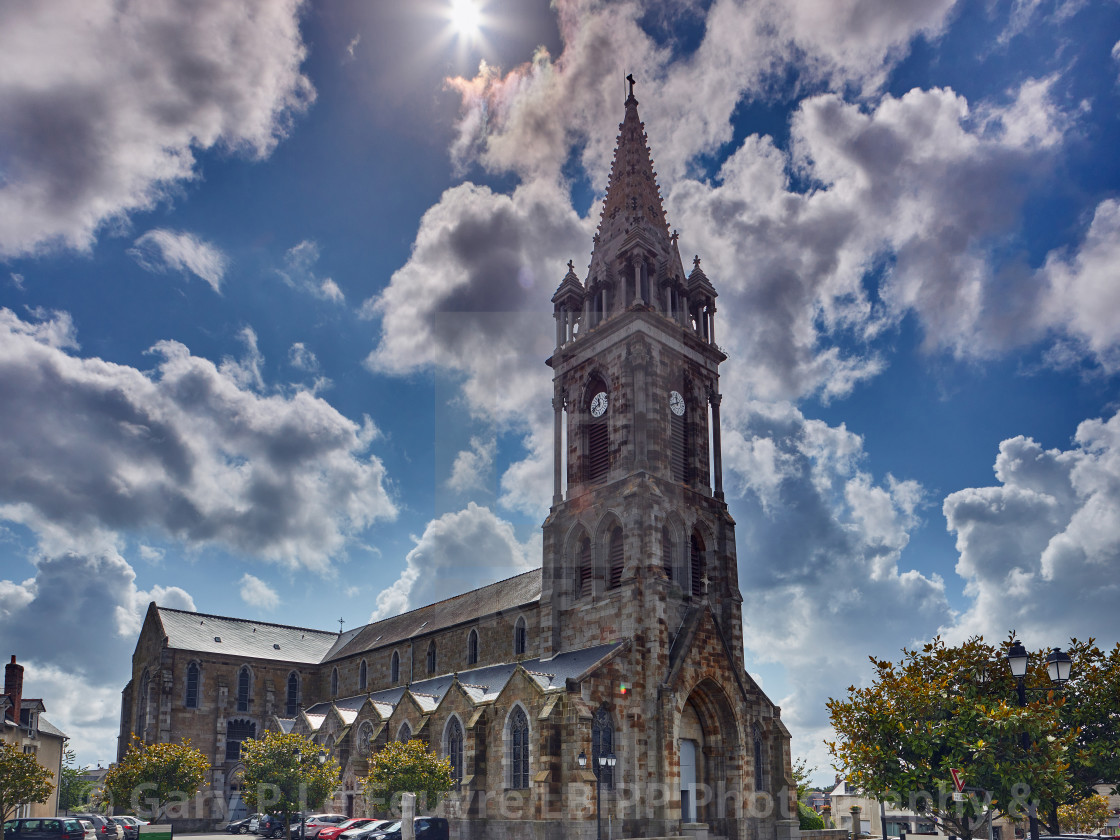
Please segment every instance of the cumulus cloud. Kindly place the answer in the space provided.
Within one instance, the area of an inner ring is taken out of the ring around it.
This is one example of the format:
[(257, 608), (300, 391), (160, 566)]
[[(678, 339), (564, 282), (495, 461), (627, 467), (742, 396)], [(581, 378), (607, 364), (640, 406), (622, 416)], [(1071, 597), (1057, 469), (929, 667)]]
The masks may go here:
[(0, 417), (0, 517), (32, 527), (43, 545), (88, 551), (115, 546), (115, 532), (148, 530), (195, 546), (218, 545), (287, 565), (325, 569), (349, 541), (377, 520), (395, 516), (395, 506), (383, 486), (384, 468), (368, 449), (377, 432), (369, 420), (359, 426), (310, 393), (264, 395), (248, 389), (237, 362), (217, 367), (176, 342), (160, 342), (152, 350), (157, 366), (150, 372), (68, 353), (77, 343), (68, 317), (59, 314), (40, 322), (24, 321), (8, 310), (0, 310), (0, 388), (9, 398)]
[(319, 363), (316, 354), (308, 348), (301, 342), (297, 342), (290, 346), (288, 360), (292, 367), (307, 372), (317, 372), (319, 369)]
[(188, 272), (202, 279), (218, 292), (228, 264), (227, 258), (219, 249), (189, 233), (160, 229), (154, 229), (137, 238), (128, 253), (146, 270), (161, 273), (169, 271)]
[(135, 4), (124, 15), (112, 0), (70, 0), (50, 6), (7, 4), (0, 15), (0, 51), (10, 69), (0, 81), (0, 143), (5, 178), (0, 190), (0, 256), (26, 255), (54, 244), (86, 250), (104, 225), (122, 221), (131, 211), (152, 208), (183, 182), (197, 177), (195, 151), (219, 147), (258, 158), (266, 157), (286, 133), (291, 119), (314, 99), (313, 87), (299, 69), (306, 52), (299, 30), (299, 0), (260, 0), (235, 6), (216, 0), (203, 0), (188, 7), (168, 0)]
[(397, 581), (377, 596), (377, 605), (369, 620), (374, 621), (447, 598), (523, 572), (539, 565), (541, 545), (539, 536), (525, 545), (518, 541), (510, 523), (498, 517), (489, 509), (471, 503), (463, 510), (446, 514), (430, 522), (406, 558), (406, 567)]
[(372, 370), (399, 374), (429, 367), (444, 367), (464, 373), (463, 391), (471, 412), (499, 423), (522, 422), (526, 409), (548, 413), (549, 376), (543, 361), (554, 348), (550, 298), (563, 276), (562, 267), (569, 257), (588, 254), (592, 230), (571, 208), (565, 192), (555, 184), (535, 182), (517, 188), (509, 197), (469, 183), (449, 189), (422, 218), (409, 261), (393, 275), (385, 291), (363, 304), (363, 314), (381, 319), (381, 341), (365, 361)]
[[(25, 666), (24, 682), (27, 690), (44, 699), (46, 708), (45, 718), (68, 735), (67, 746), (74, 749), (79, 758), (79, 763), (99, 763), (106, 768), (116, 757), (114, 748), (119, 731), (121, 707), (121, 689), (128, 678), (126, 665), (120, 685), (106, 684), (98, 678), (48, 663), (41, 659), (24, 659), (18, 659)], [(81, 632), (81, 628), (75, 627), (74, 632)]]
[(279, 594), (263, 580), (246, 572), (240, 580), (240, 595), (243, 601), (250, 606), (262, 610), (274, 610), (280, 603)]
[(740, 585), (743, 596), (744, 636), (749, 662), (782, 664), (792, 693), (781, 701), (783, 712), (799, 730), (823, 733), (827, 725), (823, 702), (866, 670), (867, 654), (894, 655), (900, 643), (931, 636), (951, 616), (942, 579), (899, 565), (913, 529), (917, 526), (926, 494), (915, 482), (888, 478), (877, 482), (863, 467), (863, 440), (846, 429), (809, 419), (789, 403), (749, 403), (736, 429), (724, 437), (724, 461), (730, 480), (725, 489), (736, 511)]
[(319, 247), (314, 241), (304, 240), (286, 252), (284, 258), (284, 268), (276, 270), (289, 287), (300, 290), (320, 299), (336, 303), (343, 303), (346, 298), (334, 279), (317, 277), (313, 270), (319, 258)]
[(1116, 638), (1120, 633), (1120, 616), (1115, 609), (1120, 590), (1115, 573), (1120, 551), (1120, 413), (1106, 419), (1087, 420), (1079, 426), (1070, 450), (1046, 449), (1030, 438), (1019, 436), (1002, 442), (994, 465), (999, 486), (963, 489), (946, 497), (943, 507), (949, 529), (956, 533), (960, 557), (956, 570), (966, 581), (966, 594), (973, 600), (968, 610), (945, 630), (956, 638), (978, 633), (998, 637), (1013, 628), (1037, 647), (1061, 644), (1070, 637)]
[(493, 463), (497, 448), (496, 438), (492, 436), (487, 439), (472, 437), (470, 441), (470, 448), (459, 452), (453, 462), (451, 474), (446, 483), (449, 488), (457, 492), (486, 489), (493, 482), (488, 480), (493, 467)]

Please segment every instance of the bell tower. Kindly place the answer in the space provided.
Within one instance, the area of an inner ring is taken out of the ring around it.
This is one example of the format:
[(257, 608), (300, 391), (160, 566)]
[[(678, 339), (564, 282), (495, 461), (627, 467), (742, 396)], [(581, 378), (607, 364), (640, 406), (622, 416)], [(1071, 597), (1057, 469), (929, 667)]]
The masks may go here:
[(557, 345), (548, 363), (554, 371), (554, 495), (545, 524), (541, 618), (541, 656), (629, 637), (649, 651), (648, 663), (665, 662), (674, 636), (689, 614), (708, 604), (742, 670), (741, 598), (738, 587), (733, 521), (724, 502), (720, 445), (718, 367), (727, 358), (715, 342), (716, 291), (695, 258), (687, 274), (681, 261), (677, 232), (670, 233), (631, 77), (630, 86), (590, 264), (582, 279), (571, 262), (553, 298)]

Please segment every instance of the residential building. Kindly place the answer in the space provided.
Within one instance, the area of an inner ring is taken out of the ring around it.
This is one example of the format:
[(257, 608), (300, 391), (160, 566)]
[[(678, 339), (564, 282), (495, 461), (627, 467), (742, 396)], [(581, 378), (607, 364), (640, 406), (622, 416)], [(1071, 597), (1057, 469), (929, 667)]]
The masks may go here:
[(10, 662), (5, 667), (4, 690), (0, 698), (0, 739), (21, 749), (24, 753), (34, 755), (37, 761), (53, 774), (53, 790), (45, 803), (27, 803), (20, 805), (15, 817), (49, 817), (57, 815), (58, 795), (58, 785), (67, 736), (55, 727), (44, 717), (45, 707), (42, 699), (25, 697), (23, 691), (24, 667), (16, 662), (16, 656), (12, 653)]

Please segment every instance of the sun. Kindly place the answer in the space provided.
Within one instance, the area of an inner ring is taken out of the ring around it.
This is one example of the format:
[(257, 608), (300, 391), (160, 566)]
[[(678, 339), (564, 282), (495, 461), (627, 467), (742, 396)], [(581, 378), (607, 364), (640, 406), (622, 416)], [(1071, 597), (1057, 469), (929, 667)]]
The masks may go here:
[(448, 14), (451, 26), (457, 35), (463, 38), (473, 38), (479, 34), (482, 22), (482, 13), (481, 4), (476, 0), (451, 0)]

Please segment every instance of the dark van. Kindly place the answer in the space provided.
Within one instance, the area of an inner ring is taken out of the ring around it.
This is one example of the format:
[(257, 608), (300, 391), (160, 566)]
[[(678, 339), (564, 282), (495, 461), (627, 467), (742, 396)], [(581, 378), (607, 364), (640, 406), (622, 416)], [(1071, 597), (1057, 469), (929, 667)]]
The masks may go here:
[(85, 831), (77, 818), (18, 818), (3, 822), (3, 840), (84, 840)]

